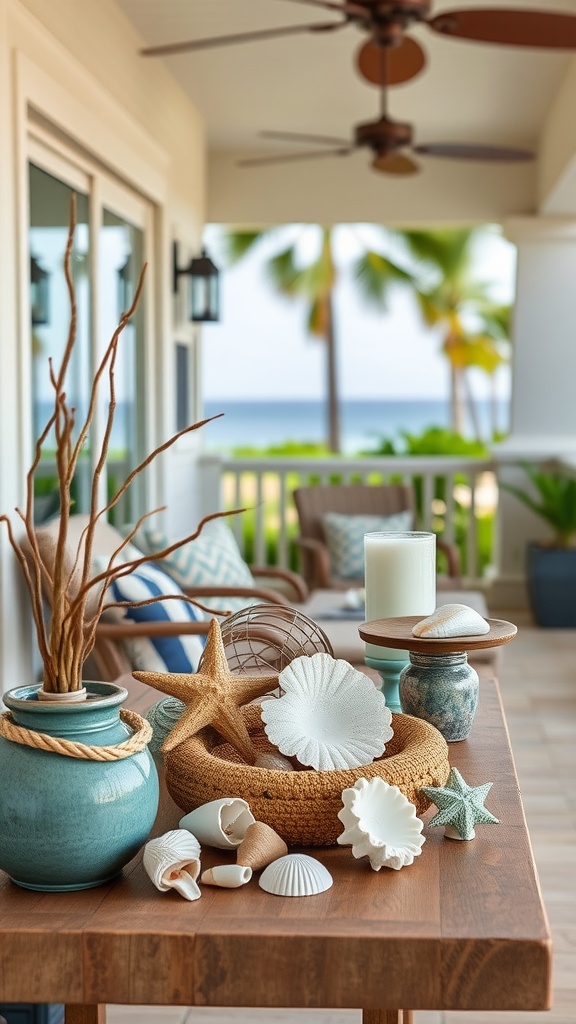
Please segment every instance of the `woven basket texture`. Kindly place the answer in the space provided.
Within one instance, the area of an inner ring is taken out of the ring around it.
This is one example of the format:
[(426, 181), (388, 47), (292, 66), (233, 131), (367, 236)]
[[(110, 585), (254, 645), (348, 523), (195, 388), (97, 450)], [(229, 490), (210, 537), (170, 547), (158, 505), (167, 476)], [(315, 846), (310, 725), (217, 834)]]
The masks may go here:
[[(394, 785), (415, 805), (417, 813), (422, 813), (432, 802), (421, 792), (421, 786), (443, 786), (449, 775), (448, 746), (441, 734), (430, 724), (408, 715), (392, 714), (393, 737), (387, 744), (383, 758), (354, 769), (325, 771), (305, 770), (290, 772), (254, 767), (243, 762), (240, 755), (228, 744), (223, 744), (213, 729), (205, 729), (165, 755), (166, 780), (169, 793), (180, 808), (187, 812), (209, 801), (228, 796), (243, 798), (247, 801), (255, 818), (268, 824), (290, 845), (331, 846), (344, 829), (337, 815), (342, 806), (341, 792), (362, 777), (369, 780), (377, 776)], [(254, 745), (259, 753), (274, 750), (264, 733), (258, 705), (248, 705), (242, 712)]]

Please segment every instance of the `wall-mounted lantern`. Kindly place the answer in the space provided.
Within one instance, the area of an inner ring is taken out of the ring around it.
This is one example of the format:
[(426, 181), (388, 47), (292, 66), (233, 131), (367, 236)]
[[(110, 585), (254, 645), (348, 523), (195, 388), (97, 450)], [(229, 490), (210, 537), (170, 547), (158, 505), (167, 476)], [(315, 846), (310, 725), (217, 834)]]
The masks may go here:
[(220, 318), (219, 271), (204, 249), (199, 257), (193, 257), (185, 268), (178, 268), (178, 243), (173, 242), (173, 291), (175, 295), (178, 290), (178, 278), (183, 275), (189, 276), (191, 280), (189, 319), (194, 322), (217, 322)]

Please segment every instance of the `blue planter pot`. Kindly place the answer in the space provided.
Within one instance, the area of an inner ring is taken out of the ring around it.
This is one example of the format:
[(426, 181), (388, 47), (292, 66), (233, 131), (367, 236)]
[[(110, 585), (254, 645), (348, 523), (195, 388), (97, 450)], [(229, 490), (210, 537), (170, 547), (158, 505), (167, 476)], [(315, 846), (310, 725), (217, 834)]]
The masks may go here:
[(527, 575), (530, 604), (536, 624), (546, 628), (576, 628), (576, 548), (547, 547), (536, 543), (530, 543), (527, 549)]
[[(0, 867), (19, 885), (29, 889), (62, 891), (94, 887), (114, 878), (148, 838), (157, 811), (159, 791), (157, 772), (148, 748), (120, 760), (102, 762), (69, 757), (13, 742), (0, 736)], [(115, 684), (87, 682), (88, 700), (77, 704), (50, 704), (37, 700), (39, 685), (18, 687), (4, 695), (4, 702), (12, 713), (15, 724), (37, 732), (93, 746), (115, 745), (126, 740), (132, 733), (118, 715), (129, 693)]]

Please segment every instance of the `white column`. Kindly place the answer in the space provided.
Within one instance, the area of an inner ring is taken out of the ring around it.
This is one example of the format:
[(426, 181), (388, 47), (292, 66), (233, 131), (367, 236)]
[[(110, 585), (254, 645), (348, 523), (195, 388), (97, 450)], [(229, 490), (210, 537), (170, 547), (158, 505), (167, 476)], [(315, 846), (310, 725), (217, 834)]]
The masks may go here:
[[(512, 356), (513, 360), (511, 430), (507, 439), (495, 448), (494, 455), (500, 463), (500, 480), (525, 483), (525, 476), (513, 466), (516, 462), (576, 455), (576, 218), (513, 218), (504, 224), (507, 237), (518, 246), (515, 306), (512, 331)], [(492, 601), (495, 605), (514, 607), (525, 603), (524, 565), (526, 542), (549, 535), (545, 524), (522, 506), (518, 500), (502, 492), (500, 509), (500, 570)]]
[[(13, 513), (15, 505), (22, 506), (25, 484), (23, 467), (29, 463), (25, 455), (22, 399), (20, 346), (23, 341), (19, 329), (19, 309), (17, 299), (17, 272), (14, 243), (17, 200), (14, 177), (13, 144), (13, 101), (11, 63), (7, 26), (7, 3), (0, 0), (0, 145), (3, 156), (0, 162), (0, 251), (3, 255), (0, 283), (0, 332), (2, 349), (0, 383), (0, 514), (10, 514), (17, 535), (22, 533), (21, 523)], [(22, 575), (9, 542), (5, 524), (0, 524), (0, 708), (2, 693), (13, 687), (33, 682), (33, 670), (30, 601), (24, 589)]]

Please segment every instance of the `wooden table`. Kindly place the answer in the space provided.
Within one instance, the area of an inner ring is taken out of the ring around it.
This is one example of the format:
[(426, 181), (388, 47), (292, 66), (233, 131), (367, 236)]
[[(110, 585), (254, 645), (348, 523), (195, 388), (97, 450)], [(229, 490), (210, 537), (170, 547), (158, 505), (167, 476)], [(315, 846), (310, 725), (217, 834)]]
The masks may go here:
[[(334, 887), (319, 896), (295, 899), (274, 897), (260, 890), (256, 876), (240, 891), (203, 887), (202, 899), (190, 904), (176, 894), (156, 892), (144, 872), (138, 855), (115, 883), (79, 893), (45, 894), (19, 889), (0, 871), (0, 1001), (66, 1002), (66, 1024), (104, 1024), (106, 1003), (225, 1006), (363, 1008), (363, 1024), (410, 1024), (412, 1013), (397, 1008), (452, 1010), (544, 1010), (551, 1000), (551, 943), (531, 851), (497, 686), (492, 679), (483, 679), (479, 708), (469, 740), (450, 745), (450, 758), (470, 785), (494, 782), (486, 803), (502, 824), (477, 826), (475, 841), (461, 842), (445, 839), (442, 828), (425, 828), (426, 842), (414, 864), (399, 871), (372, 871), (366, 860), (353, 860), (349, 847), (308, 850), (324, 862), (334, 876)], [(155, 834), (176, 826), (181, 813), (164, 793)], [(131, 705), (139, 709), (159, 696), (135, 685)], [(221, 851), (203, 849), (203, 867), (232, 858)]]

